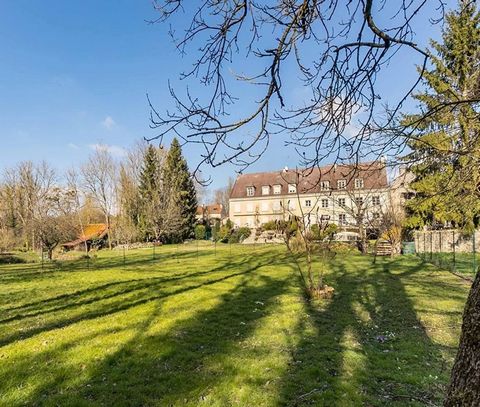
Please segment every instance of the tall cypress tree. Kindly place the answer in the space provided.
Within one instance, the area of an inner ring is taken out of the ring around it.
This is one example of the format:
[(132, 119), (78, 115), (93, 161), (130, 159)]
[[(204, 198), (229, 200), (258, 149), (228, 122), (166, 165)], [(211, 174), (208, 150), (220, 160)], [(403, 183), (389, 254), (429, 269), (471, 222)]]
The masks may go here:
[(139, 225), (141, 233), (146, 240), (158, 239), (157, 224), (158, 209), (159, 205), (161, 190), (161, 185), (159, 159), (156, 148), (150, 144), (144, 153), (144, 161), (140, 175), (139, 185), (140, 207), (140, 220)]
[[(457, 101), (478, 98), (480, 73), (480, 16), (473, 1), (460, 1), (458, 10), (446, 14), (446, 26), (442, 35), (443, 43), (432, 41), (431, 45), (436, 54), (432, 59), (432, 69), (425, 71), (425, 91), (414, 96), (419, 103), (420, 112), (404, 116), (403, 124), (411, 128), (412, 136), (409, 145), (412, 151), (405, 159), (414, 163), (412, 170), (416, 177), (412, 185), (417, 195), (407, 203), (410, 214), (408, 221), (411, 226), (416, 227), (428, 224), (450, 222), (470, 232), (478, 222), (480, 211), (479, 187), (480, 183), (480, 123), (478, 119), (479, 109), (478, 103), (468, 103), (456, 104)], [(451, 107), (440, 108), (446, 105)]]
[(164, 194), (167, 194), (179, 211), (181, 218), (175, 231), (171, 231), (170, 240), (182, 240), (193, 236), (197, 203), (195, 186), (186, 161), (182, 154), (181, 146), (175, 137), (172, 142), (163, 167)]

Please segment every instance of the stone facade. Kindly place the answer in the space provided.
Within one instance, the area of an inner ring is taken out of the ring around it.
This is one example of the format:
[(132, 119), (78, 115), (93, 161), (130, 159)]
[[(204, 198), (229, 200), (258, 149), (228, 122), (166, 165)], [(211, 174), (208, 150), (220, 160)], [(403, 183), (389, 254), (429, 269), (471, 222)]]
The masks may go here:
[(307, 223), (313, 224), (323, 220), (338, 224), (347, 233), (356, 223), (355, 217), (360, 204), (364, 209), (365, 221), (379, 216), (392, 201), (392, 189), (388, 183), (385, 162), (372, 162), (353, 166), (344, 165), (340, 166), (332, 165), (305, 172), (285, 169), (281, 171), (240, 175), (235, 182), (230, 199), (230, 210), (229, 217), (236, 227), (256, 228), (270, 221), (284, 220), (292, 215), (309, 219)]
[(475, 231), (475, 236), (471, 235), (464, 235), (457, 230), (450, 229), (446, 230), (422, 231), (416, 232), (414, 237), (415, 243), (415, 248), (417, 253), (449, 253), (453, 252), (466, 253), (472, 253), (474, 248), (474, 241), (475, 243), (475, 250), (478, 254), (480, 251), (480, 230)]

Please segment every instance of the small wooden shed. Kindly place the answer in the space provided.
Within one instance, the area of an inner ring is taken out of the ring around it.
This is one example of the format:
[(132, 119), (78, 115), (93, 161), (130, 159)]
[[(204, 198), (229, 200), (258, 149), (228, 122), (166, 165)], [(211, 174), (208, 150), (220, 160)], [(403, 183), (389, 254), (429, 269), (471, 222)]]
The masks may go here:
[(106, 224), (102, 223), (98, 224), (90, 224), (85, 227), (82, 234), (76, 239), (70, 242), (62, 244), (63, 249), (66, 251), (76, 250), (83, 251), (85, 250), (85, 243), (87, 247), (87, 251), (91, 249), (93, 244), (97, 245), (104, 246), (108, 237), (108, 228)]

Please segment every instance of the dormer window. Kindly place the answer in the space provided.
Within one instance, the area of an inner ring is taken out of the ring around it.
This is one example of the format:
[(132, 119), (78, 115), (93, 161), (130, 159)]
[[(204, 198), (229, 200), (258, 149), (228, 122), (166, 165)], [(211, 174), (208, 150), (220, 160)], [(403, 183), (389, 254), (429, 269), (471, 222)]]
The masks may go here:
[(359, 178), (356, 178), (354, 182), (355, 189), (362, 189), (364, 187), (364, 183), (363, 179)]
[(320, 189), (323, 190), (329, 190), (330, 188), (330, 182), (328, 181), (321, 181), (320, 185)]
[(294, 184), (288, 184), (288, 193), (296, 193), (297, 191), (296, 185)]
[(250, 197), (255, 195), (255, 188), (252, 186), (250, 186), (246, 188), (247, 197), (248, 196)]
[(262, 195), (269, 195), (270, 193), (270, 186), (266, 185), (268, 186), (262, 186)]
[(273, 185), (273, 194), (281, 194), (281, 185)]
[(345, 181), (347, 180), (341, 179), (343, 180), (338, 180), (337, 183), (337, 188), (340, 190), (346, 189), (347, 182)]

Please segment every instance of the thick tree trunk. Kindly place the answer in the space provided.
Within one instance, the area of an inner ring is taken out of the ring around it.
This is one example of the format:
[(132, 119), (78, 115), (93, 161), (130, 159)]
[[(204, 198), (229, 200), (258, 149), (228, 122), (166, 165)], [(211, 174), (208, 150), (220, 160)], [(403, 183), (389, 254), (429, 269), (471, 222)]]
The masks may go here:
[(458, 406), (480, 406), (480, 270), (478, 271), (471, 289), (466, 305), (463, 316), (462, 330), (459, 348), (452, 371), (445, 406), (449, 407)]

